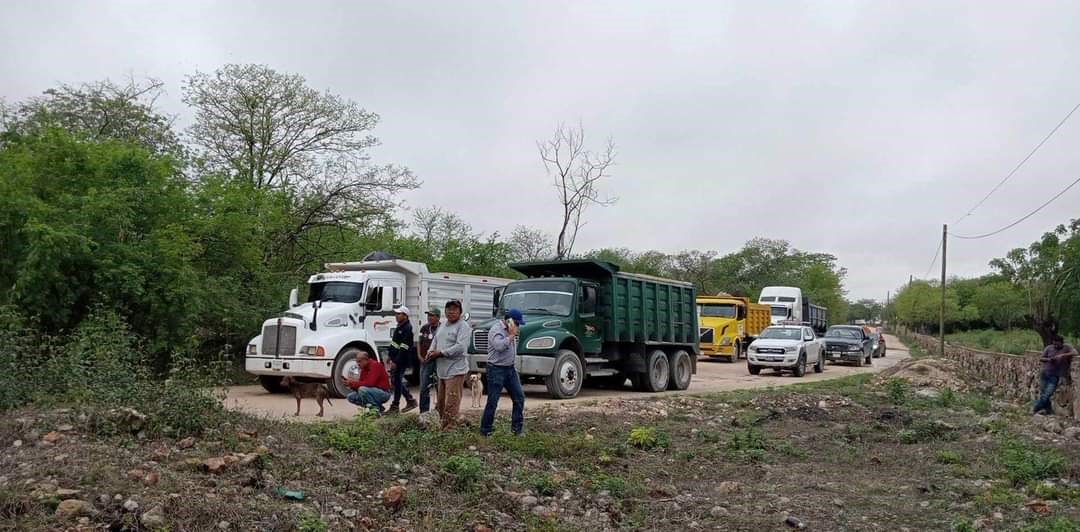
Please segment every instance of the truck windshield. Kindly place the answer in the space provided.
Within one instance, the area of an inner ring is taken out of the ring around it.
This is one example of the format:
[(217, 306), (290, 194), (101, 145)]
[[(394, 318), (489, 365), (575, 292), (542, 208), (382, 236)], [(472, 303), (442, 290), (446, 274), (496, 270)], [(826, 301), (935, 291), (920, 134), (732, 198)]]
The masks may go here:
[(788, 316), (789, 310), (787, 307), (779, 306), (773, 306), (771, 314), (774, 316), (784, 316), (784, 317)]
[(828, 329), (825, 336), (828, 338), (862, 339), (862, 333), (856, 329), (839, 328)]
[(802, 334), (801, 329), (792, 327), (792, 328), (769, 327), (763, 330), (759, 337), (759, 338), (765, 339), (800, 340)]
[(504, 293), (500, 306), (500, 310), (517, 309), (526, 314), (542, 314), (558, 316), (569, 316), (571, 312), (575, 288), (574, 283), (562, 281), (523, 281), (509, 284)]
[(699, 315), (703, 317), (710, 317), (733, 318), (736, 316), (736, 306), (732, 304), (705, 304), (699, 306)]
[(360, 301), (363, 290), (363, 283), (333, 281), (331, 282), (314, 283), (310, 285), (308, 301), (311, 302), (316, 300), (349, 303), (354, 303)]

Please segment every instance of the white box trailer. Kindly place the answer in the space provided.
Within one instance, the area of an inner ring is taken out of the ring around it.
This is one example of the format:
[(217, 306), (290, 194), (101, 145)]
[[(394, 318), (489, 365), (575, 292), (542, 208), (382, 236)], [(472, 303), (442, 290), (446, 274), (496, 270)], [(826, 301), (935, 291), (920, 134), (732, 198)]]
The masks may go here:
[(344, 395), (347, 391), (341, 377), (354, 377), (358, 372), (354, 358), (359, 351), (366, 351), (384, 360), (393, 330), (396, 326), (393, 309), (403, 304), (410, 308), (415, 334), (426, 320), (424, 312), (433, 307), (443, 308), (448, 300), (460, 300), (467, 319), (471, 321), (492, 318), (497, 307), (496, 293), (511, 280), (502, 278), (442, 272), (431, 273), (423, 263), (393, 259), (373, 261), (330, 263), (325, 265), (327, 272), (313, 275), (308, 280), (309, 292), (308, 301), (300, 305), (296, 289), (290, 296), (290, 309), (282, 315), (264, 322), (262, 333), (248, 344), (245, 365), (248, 372), (259, 376), (261, 384), (270, 392), (281, 391), (280, 379), (285, 376), (325, 380), (335, 394)]

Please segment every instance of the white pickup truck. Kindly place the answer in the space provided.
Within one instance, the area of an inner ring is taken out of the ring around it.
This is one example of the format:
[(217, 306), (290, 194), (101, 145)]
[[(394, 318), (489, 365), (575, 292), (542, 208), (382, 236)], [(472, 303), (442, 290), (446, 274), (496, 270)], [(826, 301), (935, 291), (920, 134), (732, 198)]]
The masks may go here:
[(824, 344), (816, 335), (811, 327), (796, 324), (773, 325), (763, 330), (749, 347), (747, 355), (747, 363), (749, 374), (758, 375), (763, 368), (773, 368), (779, 371), (790, 370), (799, 378), (805, 374), (808, 363), (813, 365), (814, 372), (819, 373), (824, 371), (825, 361)]
[(308, 280), (309, 290), (308, 302), (299, 304), (297, 289), (291, 292), (288, 310), (281, 315), (264, 321), (261, 334), (250, 340), (246, 350), (245, 368), (247, 372), (258, 376), (263, 387), (271, 392), (282, 392), (281, 378), (287, 376), (326, 381), (331, 391), (341, 397), (349, 393), (340, 377), (354, 377), (359, 373), (354, 359), (361, 350), (384, 359), (395, 324), (393, 309), (404, 304), (411, 309), (414, 331), (418, 333), (425, 319), (424, 312), (433, 306), (441, 308), (452, 298), (461, 301), (466, 320), (482, 320), (491, 318), (497, 305), (497, 295), (510, 279), (450, 273), (430, 273), (425, 264), (396, 259), (386, 260), (326, 264), (327, 272), (312, 275)]

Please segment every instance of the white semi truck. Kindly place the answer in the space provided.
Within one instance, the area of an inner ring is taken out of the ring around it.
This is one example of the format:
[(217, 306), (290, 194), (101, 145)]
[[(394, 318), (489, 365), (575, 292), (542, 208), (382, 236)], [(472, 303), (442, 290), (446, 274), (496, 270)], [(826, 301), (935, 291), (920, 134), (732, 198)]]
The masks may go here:
[(768, 305), (772, 308), (772, 325), (778, 325), (793, 322), (812, 327), (818, 335), (823, 335), (828, 326), (827, 313), (826, 308), (811, 303), (799, 287), (771, 286), (762, 289), (758, 303)]
[(434, 306), (441, 309), (448, 300), (461, 300), (466, 320), (484, 320), (492, 317), (497, 306), (496, 296), (510, 279), (451, 273), (431, 273), (425, 264), (397, 259), (325, 264), (327, 272), (313, 275), (308, 280), (309, 295), (306, 302), (300, 305), (296, 288), (290, 293), (289, 310), (264, 322), (261, 333), (250, 341), (247, 347), (245, 365), (246, 371), (259, 377), (261, 385), (271, 392), (282, 392), (281, 379), (286, 376), (326, 381), (331, 391), (340, 397), (348, 393), (341, 377), (355, 378), (358, 373), (355, 358), (358, 352), (365, 351), (384, 360), (393, 330), (396, 326), (393, 309), (404, 304), (410, 308), (414, 330), (418, 333), (425, 319), (424, 312)]

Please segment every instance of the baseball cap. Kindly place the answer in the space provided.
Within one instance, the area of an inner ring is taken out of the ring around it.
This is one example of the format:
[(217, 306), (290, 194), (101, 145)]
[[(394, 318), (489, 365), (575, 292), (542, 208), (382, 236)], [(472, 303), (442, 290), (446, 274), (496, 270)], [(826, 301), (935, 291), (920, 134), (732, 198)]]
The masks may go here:
[(441, 313), (442, 315), (441, 309), (435, 306), (432, 306), (429, 310), (425, 312), (425, 314), (434, 316), (438, 318), (441, 318)]
[(406, 306), (401, 306), (394, 309), (394, 313), (401, 314), (408, 316), (410, 315), (410, 311), (409, 310)]
[(506, 317), (513, 320), (519, 326), (524, 325), (525, 323), (524, 317), (521, 311), (517, 309), (511, 309), (506, 313)]

